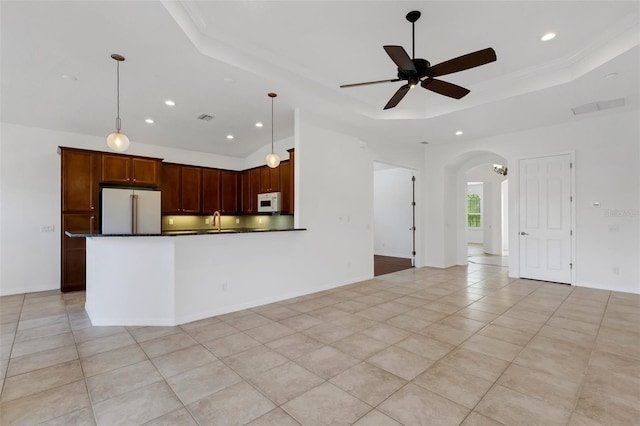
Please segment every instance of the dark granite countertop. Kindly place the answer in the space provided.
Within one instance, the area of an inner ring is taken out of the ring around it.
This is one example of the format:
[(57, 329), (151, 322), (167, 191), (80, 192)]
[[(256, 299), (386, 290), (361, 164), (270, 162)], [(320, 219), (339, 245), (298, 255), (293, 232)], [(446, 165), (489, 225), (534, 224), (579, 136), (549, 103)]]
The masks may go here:
[(228, 229), (223, 229), (219, 232), (215, 229), (184, 230), (170, 231), (164, 231), (158, 234), (99, 234), (88, 232), (65, 232), (66, 235), (72, 238), (101, 237), (157, 237), (172, 236), (195, 235), (230, 234), (262, 233), (275, 232), (306, 231), (306, 228), (269, 229), (255, 228), (232, 228)]

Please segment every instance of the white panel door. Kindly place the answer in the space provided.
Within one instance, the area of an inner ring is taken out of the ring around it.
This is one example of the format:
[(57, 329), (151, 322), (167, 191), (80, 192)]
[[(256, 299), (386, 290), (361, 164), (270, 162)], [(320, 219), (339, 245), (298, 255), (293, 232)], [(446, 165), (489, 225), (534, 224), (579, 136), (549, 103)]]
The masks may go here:
[(521, 160), (520, 165), (520, 277), (525, 278), (571, 284), (572, 250), (571, 210), (572, 206), (571, 193), (571, 159), (569, 154)]

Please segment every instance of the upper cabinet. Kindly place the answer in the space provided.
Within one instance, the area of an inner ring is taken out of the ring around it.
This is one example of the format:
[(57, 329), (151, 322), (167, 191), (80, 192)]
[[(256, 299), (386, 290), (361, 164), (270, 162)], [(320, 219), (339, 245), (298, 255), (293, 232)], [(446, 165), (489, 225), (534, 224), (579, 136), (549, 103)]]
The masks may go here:
[(272, 192), (276, 192), (280, 191), (280, 167), (272, 168), (263, 165), (260, 169), (260, 193)]
[(162, 214), (199, 214), (202, 209), (202, 168), (193, 166), (184, 166), (176, 164), (164, 163), (162, 169), (162, 183), (161, 187), (162, 199)]
[(202, 214), (212, 214), (213, 212), (221, 210), (221, 171), (217, 169), (203, 168), (202, 171)]
[(238, 172), (223, 170), (221, 173), (221, 214), (234, 214), (238, 212)]
[(102, 154), (102, 173), (101, 182), (108, 183), (130, 185), (159, 186), (160, 182), (160, 178), (161, 160), (156, 159), (115, 154)]
[(295, 160), (294, 149), (289, 149), (289, 160), (280, 163), (280, 177), (282, 197), (282, 209), (281, 213), (286, 214), (294, 214), (294, 168)]
[(200, 167), (186, 166), (182, 166), (181, 171), (181, 192), (182, 212), (186, 213), (197, 214), (201, 212), (202, 208), (202, 170)]
[(100, 159), (101, 155), (95, 152), (71, 149), (61, 149), (61, 156), (62, 212), (86, 212), (97, 211), (98, 207), (98, 202), (101, 164)]

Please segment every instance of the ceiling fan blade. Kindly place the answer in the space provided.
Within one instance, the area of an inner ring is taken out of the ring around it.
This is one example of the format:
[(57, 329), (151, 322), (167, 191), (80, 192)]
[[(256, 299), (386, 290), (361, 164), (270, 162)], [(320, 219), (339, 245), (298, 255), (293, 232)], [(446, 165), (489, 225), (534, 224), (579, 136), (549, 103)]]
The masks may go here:
[(385, 106), (384, 109), (389, 109), (395, 107), (404, 97), (408, 92), (410, 90), (410, 86), (408, 84), (404, 84), (406, 85), (401, 86), (392, 97)]
[(383, 80), (367, 82), (342, 85), (341, 84), (340, 88), (356, 87), (359, 86), (370, 85), (382, 83), (393, 82), (402, 81), (399, 79), (390, 79), (388, 80)]
[(487, 48), (458, 57), (430, 67), (428, 70), (429, 77), (437, 77), (461, 71), (483, 65), (497, 60), (495, 51), (491, 48)]
[(428, 78), (421, 82), (421, 86), (426, 89), (452, 98), (459, 99), (467, 95), (470, 91), (470, 90), (454, 84), (440, 80)]
[(383, 46), (385, 50), (390, 57), (397, 66), (400, 69), (404, 71), (417, 72), (417, 71), (413, 62), (405, 50), (402, 46)]

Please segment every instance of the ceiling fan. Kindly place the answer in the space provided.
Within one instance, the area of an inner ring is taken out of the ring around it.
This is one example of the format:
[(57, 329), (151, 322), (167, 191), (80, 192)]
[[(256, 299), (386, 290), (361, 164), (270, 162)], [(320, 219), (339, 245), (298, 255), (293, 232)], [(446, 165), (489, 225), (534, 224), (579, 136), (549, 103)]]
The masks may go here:
[(392, 79), (342, 85), (339, 87), (344, 88), (400, 81), (407, 81), (407, 83), (400, 87), (384, 107), (385, 110), (395, 107), (404, 97), (410, 89), (419, 84), (426, 89), (452, 98), (459, 99), (467, 95), (470, 91), (465, 88), (434, 78), (487, 64), (496, 60), (496, 53), (492, 48), (488, 48), (467, 54), (432, 66), (426, 59), (415, 59), (415, 23), (422, 14), (418, 11), (410, 11), (405, 18), (412, 23), (412, 38), (413, 46), (411, 58), (402, 46), (396, 46), (388, 45), (383, 47), (398, 68), (397, 78)]

